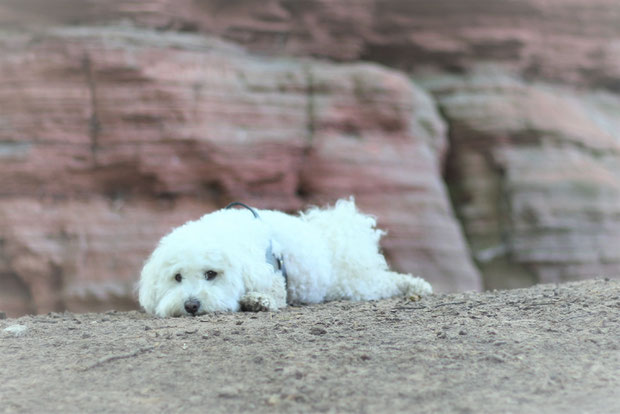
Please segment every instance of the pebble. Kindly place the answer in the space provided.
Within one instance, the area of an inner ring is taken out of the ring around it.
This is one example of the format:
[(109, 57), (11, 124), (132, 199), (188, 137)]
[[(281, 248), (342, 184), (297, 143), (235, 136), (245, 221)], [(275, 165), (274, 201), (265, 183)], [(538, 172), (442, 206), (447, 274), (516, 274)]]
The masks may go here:
[(327, 333), (327, 332), (328, 331), (323, 328), (318, 327), (314, 327), (310, 329), (310, 333), (314, 335), (323, 335)]
[(281, 398), (277, 395), (273, 394), (275, 395), (271, 395), (266, 401), (267, 404), (271, 406), (273, 406), (278, 404), (281, 402)]
[(28, 328), (28, 327), (24, 325), (16, 324), (17, 325), (12, 325), (8, 327), (3, 330), (4, 332), (12, 335), (17, 337), (22, 336), (27, 332)]

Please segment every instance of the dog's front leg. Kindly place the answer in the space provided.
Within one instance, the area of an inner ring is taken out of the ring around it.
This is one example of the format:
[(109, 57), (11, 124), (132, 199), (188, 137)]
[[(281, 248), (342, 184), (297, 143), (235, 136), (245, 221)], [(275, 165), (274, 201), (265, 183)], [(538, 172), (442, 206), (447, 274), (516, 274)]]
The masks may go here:
[(267, 294), (259, 292), (249, 292), (242, 296), (239, 302), (240, 304), (240, 309), (243, 311), (257, 312), (264, 311), (275, 311), (279, 309), (278, 302), (275, 298)]

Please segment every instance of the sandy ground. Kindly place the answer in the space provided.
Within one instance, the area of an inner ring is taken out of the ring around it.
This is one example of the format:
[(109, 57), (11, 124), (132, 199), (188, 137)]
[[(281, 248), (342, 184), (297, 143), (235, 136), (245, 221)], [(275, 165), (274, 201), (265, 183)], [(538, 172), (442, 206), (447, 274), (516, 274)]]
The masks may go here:
[(330, 412), (383, 413), (402, 412), (513, 413), (620, 413), (620, 281), (599, 280), (559, 285), (544, 285), (522, 290), (432, 296), (417, 302), (399, 299), (362, 303), (338, 302), (316, 306), (292, 307), (277, 313), (215, 314), (201, 317), (160, 319), (137, 312), (111, 312), (100, 314), (54, 314), (0, 320), (0, 412), (32, 413), (125, 412), (224, 412)]

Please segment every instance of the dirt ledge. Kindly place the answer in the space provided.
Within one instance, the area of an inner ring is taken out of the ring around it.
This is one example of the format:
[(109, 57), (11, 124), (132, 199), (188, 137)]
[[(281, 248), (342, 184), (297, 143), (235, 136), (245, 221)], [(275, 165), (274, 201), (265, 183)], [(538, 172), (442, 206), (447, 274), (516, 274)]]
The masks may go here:
[(438, 295), (414, 302), (397, 299), (364, 303), (339, 302), (315, 306), (290, 308), (278, 313), (217, 314), (193, 318), (159, 319), (137, 312), (110, 312), (103, 314), (54, 314), (0, 320), (0, 412), (274, 412), (362, 412), (548, 413), (620, 413), (620, 281), (596, 280), (508, 291)]

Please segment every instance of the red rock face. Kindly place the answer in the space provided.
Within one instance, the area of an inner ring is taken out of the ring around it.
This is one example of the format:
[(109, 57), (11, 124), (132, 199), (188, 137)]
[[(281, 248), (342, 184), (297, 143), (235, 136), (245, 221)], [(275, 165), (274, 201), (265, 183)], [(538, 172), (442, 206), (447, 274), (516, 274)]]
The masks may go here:
[(424, 67), (452, 71), (464, 70), (482, 61), (495, 62), (532, 78), (542, 78), (620, 90), (620, 49), (614, 39), (620, 38), (620, 4), (615, 0), (526, 0), (508, 1), (486, 0), (364, 0), (350, 1), (328, 0), (267, 0), (263, 1), (175, 0), (84, 2), (73, 0), (57, 0), (53, 2), (41, 0), (7, 0), (0, 7), (0, 26), (11, 27), (28, 25), (38, 27), (46, 23), (104, 23), (125, 19), (141, 26), (167, 30), (196, 31), (213, 34), (244, 45), (252, 50), (271, 55), (320, 56), (343, 61), (370, 60), (407, 70), (416, 70)]
[(311, 61), (271, 60), (254, 57), (231, 45), (200, 36), (127, 29), (53, 28), (43, 36), (16, 34), (3, 38), (0, 73), (5, 85), (0, 91), (0, 145), (2, 188), (0, 208), (2, 243), (0, 275), (7, 288), (0, 291), (0, 307), (10, 313), (135, 307), (132, 289), (142, 263), (159, 239), (173, 227), (238, 199), (258, 207), (294, 211), (310, 203), (332, 202), (341, 197), (356, 195), (361, 208), (378, 216), (391, 233), (385, 240), (385, 251), (397, 268), (425, 276), (440, 290), (479, 288), (479, 277), (468, 256), (465, 243), (453, 215), (440, 176), (440, 161), (446, 149), (445, 128), (430, 98), (399, 73), (371, 65), (336, 65)]
[(620, 96), (605, 92), (579, 92), (566, 87), (539, 83), (529, 84), (499, 71), (474, 71), (466, 77), (431, 76), (422, 81), (438, 98), (442, 112), (452, 125), (449, 183), (453, 189), (454, 199), (474, 255), (484, 276), (486, 287), (516, 287), (538, 282), (559, 282), (576, 279), (620, 274), (620, 166), (620, 137), (619, 130)]
[[(618, 274), (618, 126), (620, 79), (620, 3), (615, 0), (462, 0), (265, 1), (167, 0), (86, 2), (75, 0), (5, 0), (0, 5), (0, 79), (0, 296), (0, 308), (12, 314), (49, 310), (136, 306), (129, 291), (143, 260), (159, 238), (174, 226), (238, 199), (262, 207), (293, 211), (311, 203), (323, 204), (351, 194), (391, 232), (384, 241), (385, 253), (397, 268), (429, 278), (439, 291), (479, 288), (479, 268), (488, 287), (517, 287), (540, 281), (556, 281)], [(398, 72), (368, 64), (328, 64), (306, 59), (307, 55), (340, 62), (373, 61), (404, 71)], [(442, 170), (446, 170), (455, 210), (466, 232), (468, 245), (463, 239), (443, 182)], [(412, 84), (404, 73), (410, 73), (433, 97)], [(260, 58), (218, 38), (242, 45)]]
[(437, 274), (442, 276), (433, 278), (434, 288), (439, 291), (479, 288), (478, 276), (467, 255), (459, 253), (467, 250), (459, 228), (452, 221), (453, 214), (441, 177), (441, 163), (446, 145), (444, 125), (433, 109), (432, 100), (405, 77), (392, 72), (389, 76), (383, 75), (384, 69), (374, 66), (345, 67), (337, 69), (332, 66), (317, 65), (312, 73), (313, 107), (313, 125), (312, 146), (302, 172), (302, 189), (312, 201), (321, 204), (335, 199), (346, 193), (355, 194), (358, 204), (365, 210), (377, 215), (381, 226), (389, 230), (384, 246), (387, 256), (396, 267), (415, 274), (428, 275)]

